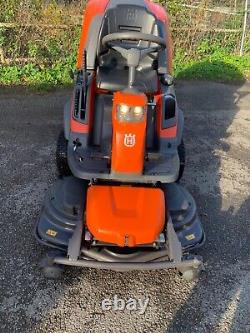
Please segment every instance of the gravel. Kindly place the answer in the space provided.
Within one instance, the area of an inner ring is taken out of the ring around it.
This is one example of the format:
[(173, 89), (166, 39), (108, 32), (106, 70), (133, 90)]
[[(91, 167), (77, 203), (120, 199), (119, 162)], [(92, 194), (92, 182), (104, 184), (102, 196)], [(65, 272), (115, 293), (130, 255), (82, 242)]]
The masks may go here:
[[(59, 281), (46, 280), (39, 271), (38, 263), (47, 250), (37, 244), (33, 234), (34, 225), (42, 205), (45, 192), (56, 178), (55, 163), (55, 148), (57, 136), (62, 126), (62, 109), (71, 92), (68, 88), (46, 93), (32, 93), (23, 89), (5, 88), (0, 91), (0, 258), (0, 332), (54, 332), (80, 333), (87, 332), (176, 332), (243, 333), (250, 332), (250, 230), (249, 226), (250, 206), (249, 184), (250, 180), (250, 82), (233, 86), (218, 83), (180, 81), (176, 84), (179, 103), (185, 114), (185, 138), (188, 160), (182, 182), (195, 197), (207, 237), (206, 245), (198, 252), (204, 257), (206, 270), (198, 281), (189, 283), (184, 281), (173, 271), (141, 272), (129, 272), (125, 273), (72, 268), (67, 269), (63, 279)], [(106, 298), (113, 299), (115, 295), (125, 300), (131, 298), (149, 298), (149, 304), (143, 316), (136, 311), (102, 311), (101, 301)]]

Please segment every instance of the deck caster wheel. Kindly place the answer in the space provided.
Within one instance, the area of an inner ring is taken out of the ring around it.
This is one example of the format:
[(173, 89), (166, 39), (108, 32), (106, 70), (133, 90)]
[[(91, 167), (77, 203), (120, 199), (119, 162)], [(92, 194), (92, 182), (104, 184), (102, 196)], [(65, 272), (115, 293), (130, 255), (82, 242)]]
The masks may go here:
[(64, 266), (62, 265), (55, 264), (53, 260), (55, 257), (62, 254), (62, 252), (58, 251), (52, 251), (48, 253), (47, 254), (40, 262), (40, 267), (44, 276), (49, 279), (59, 279), (62, 275), (64, 271)]
[(59, 176), (64, 177), (72, 175), (72, 173), (69, 167), (67, 157), (68, 142), (65, 137), (64, 135), (64, 131), (61, 131), (58, 137), (57, 143), (56, 154), (56, 163)]
[(184, 271), (180, 272), (182, 279), (189, 282), (193, 281), (198, 279), (200, 274), (200, 270), (195, 268), (190, 268), (192, 267), (188, 268)]
[(193, 266), (182, 268), (179, 271), (180, 274), (183, 279), (190, 282), (198, 279), (200, 275), (201, 272), (205, 270), (202, 257), (197, 255), (195, 256), (189, 253), (184, 256), (185, 259), (196, 259), (198, 262)]
[(186, 156), (184, 140), (182, 139), (180, 144), (177, 149), (178, 150), (178, 154), (180, 162), (180, 166), (178, 178), (176, 181), (177, 182), (179, 182), (181, 179), (183, 175), (185, 167), (186, 161)]

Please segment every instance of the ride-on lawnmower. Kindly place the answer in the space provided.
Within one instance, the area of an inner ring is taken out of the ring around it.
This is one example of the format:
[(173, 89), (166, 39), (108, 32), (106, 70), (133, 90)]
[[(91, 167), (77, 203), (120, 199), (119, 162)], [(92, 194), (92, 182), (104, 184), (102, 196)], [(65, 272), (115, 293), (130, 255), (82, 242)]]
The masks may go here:
[(162, 7), (148, 0), (90, 0), (86, 7), (75, 75), (75, 86), (71, 101), (64, 106), (64, 130), (59, 136), (57, 148), (57, 164), (60, 176), (46, 197), (45, 203), (36, 226), (36, 237), (41, 243), (53, 248), (42, 262), (43, 271), (47, 277), (55, 278), (59, 276), (65, 265), (123, 271), (130, 270), (146, 270), (176, 268), (188, 281), (197, 276), (203, 265), (201, 258), (192, 252), (204, 243), (204, 233), (198, 216), (195, 202), (191, 195), (178, 183), (183, 174), (185, 163), (185, 152), (182, 136), (184, 119), (182, 111), (178, 107), (171, 74), (172, 50), (168, 15)]

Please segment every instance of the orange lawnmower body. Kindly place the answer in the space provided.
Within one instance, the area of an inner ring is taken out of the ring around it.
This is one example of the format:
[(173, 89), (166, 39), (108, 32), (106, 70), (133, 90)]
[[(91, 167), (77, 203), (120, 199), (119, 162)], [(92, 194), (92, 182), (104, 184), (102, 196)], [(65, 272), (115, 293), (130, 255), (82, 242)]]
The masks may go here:
[[(158, 237), (162, 231), (163, 227), (163, 217), (165, 213), (164, 203), (162, 191), (156, 190), (129, 188), (121, 186), (118, 188), (106, 185), (105, 187), (91, 186), (88, 191), (87, 220), (87, 225), (97, 239), (119, 245), (124, 247), (124, 234), (127, 229), (129, 236), (128, 246), (134, 246), (152, 241)], [(111, 175), (120, 175), (126, 178), (126, 174), (134, 177), (142, 175), (144, 167), (146, 144), (147, 116), (147, 110), (148, 98), (147, 94), (134, 91), (118, 91), (113, 93), (112, 120)], [(95, 17), (104, 13), (109, 4), (109, 0), (90, 0), (87, 4), (83, 21), (83, 25), (78, 53), (77, 67), (80, 71), (85, 64), (84, 63), (88, 59), (83, 57), (84, 51), (87, 46), (90, 27)], [(169, 19), (165, 9), (149, 0), (145, 0), (146, 9), (154, 14), (157, 19), (162, 22), (166, 30), (166, 72), (172, 73), (172, 41), (169, 26)], [(94, 105), (95, 95), (99, 93), (106, 94), (110, 92), (96, 87), (96, 77), (94, 74), (89, 90), (90, 97), (89, 114), (88, 121), (84, 123), (77, 121), (73, 115), (73, 109), (71, 120), (71, 131), (77, 133), (85, 133), (88, 135), (92, 130), (94, 118)], [(166, 138), (175, 138), (177, 134), (177, 124), (163, 129), (161, 125), (162, 123), (162, 99), (164, 94), (159, 83), (155, 97), (156, 106), (155, 110), (156, 114), (155, 129), (159, 136)], [(126, 105), (129, 107), (141, 107), (145, 110), (141, 121), (131, 122), (127, 122), (119, 121), (117, 114), (117, 109), (120, 105)], [(116, 204), (113, 200), (117, 201), (118, 192), (123, 202), (127, 203), (124, 211), (130, 212), (131, 211), (135, 212), (132, 220), (124, 215), (122, 219), (112, 209)], [(130, 11), (129, 14), (133, 19), (137, 16), (136, 9)], [(106, 225), (105, 232), (105, 236), (102, 232), (102, 225)], [(102, 212), (103, 219), (100, 226), (100, 212)], [(144, 201), (136, 200), (139, 198), (145, 197)], [(135, 226), (130, 231), (131, 223)], [(114, 226), (119, 229), (114, 232)], [(154, 204), (158, 199), (158, 205)], [(154, 223), (148, 222), (153, 219)], [(119, 232), (120, 227), (121, 235)]]
[(181, 273), (188, 272), (187, 276), (198, 271), (202, 263), (199, 258), (187, 256), (189, 250), (201, 246), (204, 241), (204, 236), (193, 197), (178, 183), (182, 176), (185, 164), (185, 151), (182, 137), (184, 121), (183, 113), (178, 106), (172, 75), (172, 41), (170, 31), (170, 21), (168, 15), (163, 7), (148, 0), (88, 0), (85, 10), (78, 54), (74, 88), (71, 100), (64, 107), (64, 129), (58, 140), (57, 149), (57, 165), (60, 177), (48, 193), (43, 210), (36, 227), (36, 236), (40, 242), (60, 251), (60, 255), (54, 254), (46, 261), (45, 274), (50, 275), (65, 265), (121, 270), (173, 268), (178, 268)]
[[(113, 173), (123, 173), (142, 174), (144, 165), (145, 148), (146, 126), (146, 119), (147, 99), (144, 94), (131, 94), (118, 92), (114, 94), (112, 115), (113, 131), (112, 148), (111, 169)], [(129, 107), (141, 107), (145, 110), (142, 119), (138, 121), (129, 123), (120, 121), (117, 116), (117, 110), (120, 105), (126, 105)]]
[(88, 229), (95, 238), (100, 241), (124, 247), (124, 246), (133, 247), (140, 245), (150, 244), (154, 242), (162, 231), (165, 223), (165, 203), (163, 191), (159, 189), (143, 188), (120, 186), (91, 186), (88, 190), (87, 197), (86, 220)]

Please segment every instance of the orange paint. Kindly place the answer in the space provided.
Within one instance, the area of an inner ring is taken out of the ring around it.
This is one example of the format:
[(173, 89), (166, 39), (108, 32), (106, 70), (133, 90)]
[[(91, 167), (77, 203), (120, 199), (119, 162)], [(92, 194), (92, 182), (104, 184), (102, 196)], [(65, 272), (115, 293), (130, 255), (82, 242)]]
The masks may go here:
[(113, 130), (112, 147), (111, 170), (117, 173), (127, 173), (140, 174), (143, 172), (145, 149), (146, 121), (146, 111), (145, 112), (143, 119), (139, 122), (120, 122), (117, 118), (117, 108), (118, 104), (125, 104), (129, 106), (142, 106), (146, 109), (147, 103), (147, 97), (143, 94), (138, 94), (136, 95), (119, 92), (115, 92), (114, 97), (112, 115)]
[(169, 16), (164, 8), (160, 5), (155, 3), (150, 0), (146, 0), (146, 7), (147, 5), (149, 11), (153, 13), (156, 17), (158, 19), (164, 23), (165, 23), (166, 29), (166, 35), (167, 37), (166, 42), (167, 48), (166, 46), (167, 60), (167, 70), (170, 75), (173, 71), (173, 43), (170, 28), (170, 20)]
[(88, 36), (89, 28), (94, 17), (103, 13), (104, 13), (105, 10), (109, 1), (110, 0), (91, 0), (87, 2), (87, 3), (83, 18), (82, 30), (81, 32), (80, 43), (78, 51), (77, 66), (78, 69), (81, 69), (83, 64), (83, 53), (86, 43)]
[(164, 228), (165, 222), (165, 201), (163, 191), (159, 189), (117, 186), (91, 186), (88, 190), (87, 196), (86, 219), (87, 228), (96, 239), (103, 242), (114, 244), (122, 247), (125, 246), (133, 247), (137, 245), (149, 244), (155, 241)]
[(160, 136), (162, 137), (160, 138), (175, 138), (177, 135), (177, 125), (170, 127), (166, 129), (162, 129), (161, 132)]
[(81, 123), (77, 121), (72, 118), (71, 121), (71, 131), (77, 133), (88, 133), (89, 131), (89, 126), (86, 124)]
[[(90, 26), (93, 19), (96, 16), (104, 13), (110, 0), (91, 0), (88, 1), (84, 15), (77, 62), (77, 68), (81, 69), (83, 65), (83, 51), (86, 44)], [(142, 172), (142, 164), (144, 151), (144, 147), (137, 144), (133, 154), (136, 155), (132, 163), (129, 157), (131, 150), (126, 150), (117, 153), (117, 146), (113, 147), (114, 154), (112, 159), (114, 171), (121, 172), (133, 172), (138, 173)], [(158, 19), (165, 23), (166, 27), (167, 43), (166, 54), (167, 52), (167, 67), (168, 73), (172, 73), (173, 63), (173, 44), (170, 29), (170, 20), (168, 15), (163, 7), (149, 0), (144, 0), (149, 11), (153, 13)], [(121, 123), (115, 128), (114, 132), (113, 143), (117, 143), (122, 148), (122, 142), (125, 134), (129, 134), (133, 130), (135, 135), (140, 137), (144, 132), (144, 124), (134, 124), (130, 123), (122, 124)], [(93, 93), (89, 120), (88, 124), (81, 123), (72, 118), (71, 121), (71, 130), (80, 133), (88, 133), (91, 129), (92, 125), (94, 96), (95, 93), (106, 93), (106, 91), (99, 91), (96, 86), (92, 86), (91, 93)], [(177, 132), (177, 125), (167, 129), (161, 129), (161, 119), (159, 115), (157, 122), (157, 129), (160, 136), (163, 137), (170, 138), (176, 136)], [(123, 103), (129, 104), (128, 95)], [(133, 95), (132, 105), (136, 105), (134, 103), (136, 97)], [(120, 163), (118, 163), (118, 155), (122, 157)], [(112, 109), (116, 108), (115, 103)], [(159, 108), (161, 103), (159, 100)], [(160, 114), (160, 109), (159, 109), (158, 114)], [(119, 128), (119, 131), (115, 131)]]

